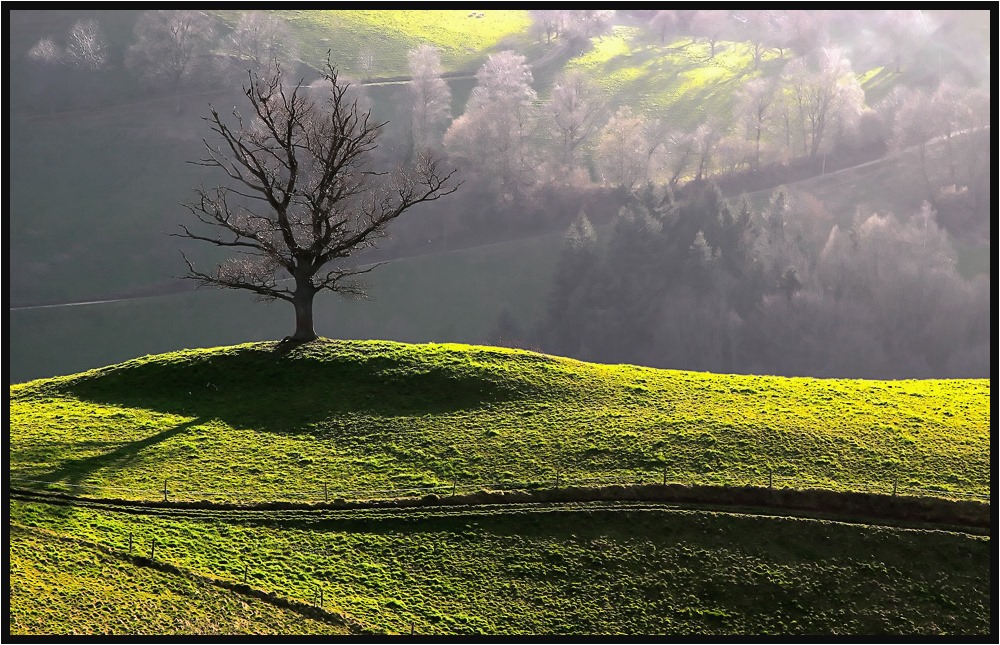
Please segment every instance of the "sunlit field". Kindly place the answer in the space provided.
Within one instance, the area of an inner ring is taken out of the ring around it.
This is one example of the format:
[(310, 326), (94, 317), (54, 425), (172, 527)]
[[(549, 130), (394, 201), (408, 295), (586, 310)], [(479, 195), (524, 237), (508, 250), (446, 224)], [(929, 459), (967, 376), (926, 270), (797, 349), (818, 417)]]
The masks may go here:
[(890, 493), (895, 489), (939, 496), (986, 495), (990, 489), (989, 381), (983, 379), (880, 381), (725, 375), (586, 363), (518, 350), (460, 345), (415, 345), (370, 341), (324, 341), (281, 353), (273, 342), (168, 353), (67, 377), (11, 386), (10, 474), (13, 481), (47, 482), (69, 491), (115, 490), (114, 498), (157, 499), (165, 484), (175, 499), (322, 500), (324, 493), (507, 482), (538, 485), (595, 479), (618, 483), (648, 480), (764, 486), (777, 481), (791, 487)]

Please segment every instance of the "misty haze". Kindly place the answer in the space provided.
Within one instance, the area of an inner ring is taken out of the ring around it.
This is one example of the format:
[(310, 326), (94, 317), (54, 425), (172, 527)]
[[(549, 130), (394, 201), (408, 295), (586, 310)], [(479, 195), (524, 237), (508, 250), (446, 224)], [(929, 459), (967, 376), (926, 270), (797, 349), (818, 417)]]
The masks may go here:
[[(970, 10), (34, 10), (8, 9), (8, 468), (11, 596), (8, 633), (455, 634), (986, 634), (992, 627), (990, 378), (992, 359), (992, 8)], [(60, 595), (67, 562), (74, 562), (68, 596)]]

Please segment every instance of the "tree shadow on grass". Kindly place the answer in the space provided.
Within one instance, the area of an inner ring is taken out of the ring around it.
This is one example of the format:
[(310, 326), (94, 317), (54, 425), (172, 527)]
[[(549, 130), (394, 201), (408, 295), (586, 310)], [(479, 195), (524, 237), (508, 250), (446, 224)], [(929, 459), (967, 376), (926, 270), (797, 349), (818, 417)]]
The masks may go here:
[(435, 415), (485, 407), (492, 404), (530, 396), (535, 388), (528, 378), (491, 365), (489, 358), (474, 361), (437, 356), (427, 357), (394, 349), (332, 352), (316, 356), (316, 347), (294, 347), (284, 342), (243, 347), (233, 351), (193, 354), (177, 360), (131, 361), (66, 385), (69, 394), (96, 403), (147, 409), (165, 413), (220, 420), (233, 427), (280, 432), (319, 432), (314, 425), (332, 419), (349, 420), (352, 415), (379, 417)]
[[(197, 418), (137, 440), (121, 444), (110, 451), (88, 457), (66, 460), (54, 470), (42, 476), (45, 481), (64, 483), (75, 486), (86, 480), (92, 473), (105, 469), (122, 469), (142, 457), (142, 452), (147, 448), (163, 442), (196, 426), (205, 422), (206, 418)], [(111, 497), (122, 497), (112, 493)]]

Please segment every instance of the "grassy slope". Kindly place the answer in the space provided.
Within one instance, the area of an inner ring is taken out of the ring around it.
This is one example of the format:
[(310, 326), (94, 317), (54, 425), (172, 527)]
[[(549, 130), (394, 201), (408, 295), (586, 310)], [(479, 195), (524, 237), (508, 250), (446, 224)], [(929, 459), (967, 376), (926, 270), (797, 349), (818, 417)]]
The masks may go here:
[[(84, 508), (58, 511), (48, 505), (14, 502), (10, 513), (17, 522), (54, 529), (122, 551), (131, 531), (143, 546), (155, 538), (157, 559), (208, 576), (237, 581), (248, 565), (252, 587), (307, 601), (322, 587), (328, 608), (345, 611), (375, 631), (427, 634), (908, 634), (983, 634), (990, 624), (990, 538), (946, 532), (868, 527), (834, 522), (634, 506), (456, 510), (362, 511), (321, 514), (307, 512), (210, 514), (205, 516), (141, 515)], [(14, 605), (36, 615), (43, 611), (37, 598), (25, 597), (15, 586)], [(103, 623), (114, 608), (92, 605), (91, 622)], [(47, 615), (43, 630), (61, 631), (64, 617)], [(124, 579), (144, 599), (152, 590)]]
[(347, 634), (346, 628), (335, 627), (274, 606), (259, 600), (238, 595), (195, 580), (133, 565), (86, 545), (57, 539), (51, 533), (8, 525), (10, 587), (8, 611), (10, 635), (106, 634), (150, 635), (165, 634)]
[(410, 345), (381, 341), (325, 341), (278, 354), (273, 342), (178, 352), (133, 361), (77, 375), (10, 386), (11, 477), (111, 487), (115, 497), (157, 498), (166, 478), (174, 498), (322, 499), (324, 484), (336, 495), (344, 491), (503, 481), (551, 483), (557, 471), (564, 478), (659, 476), (664, 469), (674, 480), (765, 485), (769, 471), (791, 486), (889, 492), (896, 477), (901, 489), (930, 489), (961, 494), (987, 494), (990, 488), (990, 383), (986, 380), (861, 381), (722, 375), (585, 363), (516, 350), (458, 345)]
[[(271, 12), (286, 20), (301, 47), (300, 57), (305, 63), (318, 69), (325, 62), (328, 49), (333, 61), (349, 76), (359, 78), (364, 74), (358, 63), (358, 53), (367, 49), (373, 56), (373, 76), (399, 76), (408, 74), (406, 52), (425, 42), (441, 49), (442, 65), (446, 72), (474, 72), (489, 50), (499, 49), (500, 43), (525, 31), (531, 23), (526, 10), (426, 10), (281, 10)], [(215, 11), (216, 15), (235, 25), (239, 11)]]

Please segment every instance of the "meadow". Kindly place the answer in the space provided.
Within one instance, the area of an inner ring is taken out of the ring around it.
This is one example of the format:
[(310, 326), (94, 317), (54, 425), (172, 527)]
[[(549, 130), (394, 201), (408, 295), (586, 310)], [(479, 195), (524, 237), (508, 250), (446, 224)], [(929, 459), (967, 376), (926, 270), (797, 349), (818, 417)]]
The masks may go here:
[(10, 479), (46, 482), (50, 488), (130, 499), (158, 499), (166, 486), (172, 499), (258, 500), (320, 500), (344, 492), (498, 483), (546, 485), (597, 480), (620, 483), (642, 477), (692, 483), (794, 487), (958, 497), (987, 496), (990, 490), (990, 385), (987, 379), (873, 381), (714, 374), (588, 363), (519, 350), (468, 345), (326, 340), (287, 350), (270, 341), (150, 356), (79, 374), (10, 386)]
[[(368, 633), (552, 635), (893, 634), (951, 635), (986, 633), (990, 619), (989, 570), (990, 538), (944, 531), (864, 526), (838, 522), (621, 504), (388, 511), (179, 513), (168, 510), (140, 513), (77, 506), (62, 507), (18, 501), (11, 504), (11, 519), (20, 525), (58, 531), (66, 540), (96, 542), (114, 553), (125, 554), (131, 535), (134, 551), (146, 554), (155, 540), (155, 559), (203, 577), (239, 583), (316, 606), (322, 589), (324, 608), (354, 620)], [(126, 588), (154, 606), (172, 591), (166, 581), (158, 587), (138, 586), (142, 572), (100, 561), (106, 576), (93, 593)], [(40, 613), (38, 600), (20, 595), (22, 577), (39, 575), (27, 567), (12, 570), (13, 600), (19, 616)], [(85, 550), (61, 547), (77, 555), (59, 563), (45, 562), (50, 576), (92, 572)], [(92, 605), (89, 622), (121, 634), (122, 627), (108, 623), (118, 610), (103, 603)], [(266, 624), (297, 633), (317, 623), (297, 624), (261, 616), (256, 623), (237, 623), (237, 628)], [(43, 629), (57, 631), (76, 613), (51, 613)], [(215, 598), (208, 596), (197, 606), (194, 622)]]

